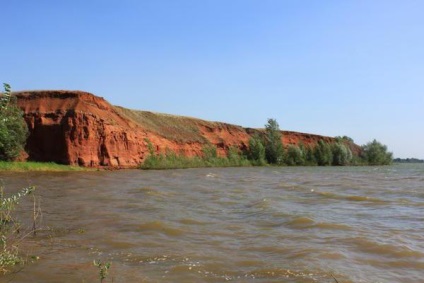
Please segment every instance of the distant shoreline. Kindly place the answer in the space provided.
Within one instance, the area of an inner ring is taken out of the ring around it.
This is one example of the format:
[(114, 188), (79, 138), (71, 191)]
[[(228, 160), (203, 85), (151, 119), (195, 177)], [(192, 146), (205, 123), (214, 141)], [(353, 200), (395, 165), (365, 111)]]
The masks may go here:
[(424, 163), (424, 160), (423, 159), (413, 158), (397, 158), (393, 159), (393, 162), (396, 163)]

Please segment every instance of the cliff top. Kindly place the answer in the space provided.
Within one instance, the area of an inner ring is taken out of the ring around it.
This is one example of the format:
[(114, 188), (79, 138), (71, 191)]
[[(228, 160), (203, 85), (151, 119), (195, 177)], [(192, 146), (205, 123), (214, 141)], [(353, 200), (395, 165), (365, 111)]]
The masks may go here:
[[(65, 113), (70, 111), (82, 113), (102, 119), (107, 123), (117, 127), (128, 128), (138, 128), (161, 136), (168, 139), (183, 143), (197, 142), (204, 143), (210, 140), (215, 133), (228, 133), (234, 136), (241, 132), (245, 135), (246, 131), (252, 134), (263, 129), (252, 129), (226, 123), (208, 121), (196, 118), (137, 110), (128, 109), (120, 106), (113, 106), (103, 98), (84, 91), (56, 90), (37, 90), (35, 91), (25, 91), (13, 92), (18, 98), (19, 107), (26, 113)], [(302, 133), (290, 131), (283, 131), (286, 144), (298, 143), (299, 136), (310, 137), (311, 143), (321, 138), (326, 139), (331, 139), (331, 138), (319, 135)]]

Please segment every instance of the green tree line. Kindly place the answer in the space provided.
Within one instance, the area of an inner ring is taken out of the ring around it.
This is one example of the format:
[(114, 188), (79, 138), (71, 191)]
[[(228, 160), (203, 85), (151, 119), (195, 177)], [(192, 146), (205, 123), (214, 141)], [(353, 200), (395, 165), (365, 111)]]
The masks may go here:
[(285, 148), (282, 142), (282, 134), (279, 128), (278, 122), (274, 119), (268, 119), (264, 132), (259, 132), (251, 137), (247, 148), (242, 151), (235, 147), (230, 147), (227, 151), (227, 156), (218, 156), (216, 147), (210, 144), (204, 145), (201, 156), (187, 157), (182, 154), (178, 154), (168, 149), (163, 153), (154, 153), (154, 147), (150, 141), (146, 140), (149, 150), (149, 154), (141, 168), (148, 169), (161, 169), (182, 168), (205, 167), (248, 166), (263, 166), (267, 165), (284, 166), (337, 166), (360, 165), (388, 165), (392, 163), (392, 153), (388, 152), (386, 146), (375, 140), (362, 146), (360, 156), (354, 155), (351, 150), (349, 144), (353, 143), (352, 139), (348, 137), (337, 137), (334, 142), (327, 142), (321, 138), (315, 145), (305, 145), (301, 143), (297, 145), (289, 145)]
[(249, 140), (249, 148), (246, 155), (253, 165), (263, 165), (267, 164), (274, 165), (301, 166), (335, 166), (358, 165), (388, 165), (392, 163), (393, 158), (392, 153), (388, 151), (386, 146), (375, 140), (362, 146), (360, 156), (355, 156), (351, 150), (349, 144), (353, 143), (353, 139), (346, 136), (336, 138), (334, 142), (327, 142), (323, 139), (319, 140), (317, 144), (308, 146), (301, 143), (297, 145), (288, 145), (286, 148), (282, 143), (282, 135), (278, 123), (275, 119), (268, 119), (268, 123), (265, 126), (265, 132), (261, 135), (257, 134)]
[(313, 146), (308, 146), (301, 143), (297, 145), (289, 145), (285, 148), (282, 142), (282, 135), (278, 123), (275, 119), (268, 119), (268, 122), (265, 126), (265, 130), (262, 135), (257, 134), (249, 140), (249, 148), (246, 155), (253, 165), (263, 165), (267, 164), (274, 165), (301, 166), (338, 166), (351, 165), (354, 161), (354, 157), (348, 145), (348, 138), (337, 138), (335, 143), (328, 143), (323, 140), (319, 140), (317, 144)]

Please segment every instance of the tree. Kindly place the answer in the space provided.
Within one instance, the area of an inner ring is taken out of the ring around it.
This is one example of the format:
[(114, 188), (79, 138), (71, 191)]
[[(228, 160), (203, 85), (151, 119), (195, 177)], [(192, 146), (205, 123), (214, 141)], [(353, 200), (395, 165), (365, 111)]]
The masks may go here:
[(305, 162), (304, 153), (301, 148), (295, 145), (289, 145), (286, 152), (285, 157), (285, 163), (290, 166), (299, 165), (304, 165)]
[(268, 119), (268, 123), (265, 126), (265, 148), (266, 158), (269, 164), (274, 164), (281, 165), (283, 162), (283, 157), (284, 151), (282, 141), (282, 135), (280, 131), (278, 123), (275, 119)]
[(393, 155), (392, 153), (387, 151), (387, 146), (382, 144), (376, 140), (375, 139), (371, 142), (367, 143), (367, 144), (362, 146), (362, 152), (361, 156), (362, 160), (368, 164), (369, 165), (388, 165), (392, 163), (393, 159)]
[(333, 161), (332, 159), (332, 165), (337, 166), (344, 166), (349, 164), (352, 160), (352, 153), (350, 149), (342, 142), (337, 142), (333, 144), (332, 144), (331, 148)]
[(327, 166), (332, 164), (333, 158), (331, 149), (330, 145), (323, 140), (322, 139), (318, 141), (318, 143), (315, 148), (314, 153), (316, 160), (317, 164), (320, 166)]
[(261, 166), (266, 164), (266, 159), (265, 161), (266, 156), (265, 152), (265, 148), (259, 135), (255, 135), (249, 139), (249, 146), (248, 157), (252, 162), (255, 165)]
[(16, 159), (23, 150), (28, 136), (28, 129), (23, 117), (23, 113), (16, 104), (16, 97), (12, 96), (10, 85), (4, 83), (4, 93), (0, 94), (1, 99), (0, 100), (0, 160), (10, 161)]

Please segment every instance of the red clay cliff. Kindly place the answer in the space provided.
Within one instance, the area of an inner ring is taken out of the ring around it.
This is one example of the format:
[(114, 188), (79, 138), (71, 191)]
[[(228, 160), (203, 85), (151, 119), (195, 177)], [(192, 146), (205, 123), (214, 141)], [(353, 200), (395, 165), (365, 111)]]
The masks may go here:
[[(163, 151), (169, 149), (187, 156), (201, 155), (203, 146), (208, 143), (217, 146), (219, 154), (224, 155), (230, 146), (235, 146), (242, 149), (247, 148), (249, 138), (260, 130), (247, 128), (218, 122), (211, 122), (193, 118), (126, 109), (121, 107), (113, 106), (102, 98), (86, 92), (76, 91), (29, 91), (15, 93), (18, 99), (18, 105), (24, 112), (24, 116), (30, 132), (26, 147), (29, 160), (92, 167), (104, 166), (109, 167), (129, 168), (138, 166), (146, 157), (149, 153), (147, 144), (149, 140), (154, 146), (156, 151)], [(314, 145), (321, 139), (333, 143), (334, 138), (310, 134), (283, 131), (283, 141), (285, 145), (302, 143), (306, 145)], [(350, 149), (357, 150), (356, 146), (352, 144)]]

